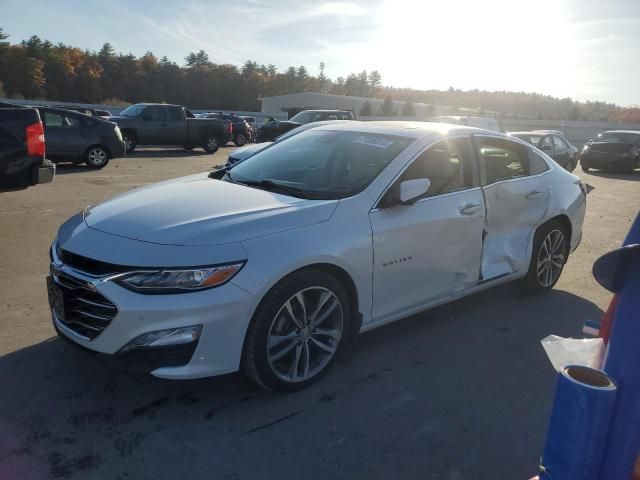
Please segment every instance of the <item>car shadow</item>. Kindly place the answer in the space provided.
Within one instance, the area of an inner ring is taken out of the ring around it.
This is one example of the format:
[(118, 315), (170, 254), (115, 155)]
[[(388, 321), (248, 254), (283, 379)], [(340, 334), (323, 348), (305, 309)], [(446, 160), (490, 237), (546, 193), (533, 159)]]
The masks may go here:
[(64, 163), (56, 163), (56, 175), (62, 175), (76, 173), (94, 171), (84, 164)]
[(567, 292), (554, 290), (545, 295), (525, 296), (508, 284), (356, 337), (341, 354), (329, 374), (310, 388), (294, 394), (280, 395), (261, 390), (238, 374), (199, 380), (169, 381), (110, 369), (97, 359), (54, 337), (0, 357), (0, 425), (0, 456), (16, 478), (150, 478), (201, 477), (203, 465), (218, 473), (217, 478), (273, 478), (283, 470), (309, 478), (360, 478), (364, 471), (375, 472), (377, 478), (423, 478), (426, 471), (436, 478), (479, 478), (488, 461), (496, 478), (525, 478), (541, 449), (555, 375), (540, 345), (540, 339), (552, 333), (562, 336), (579, 336), (584, 319), (600, 319), (603, 313), (594, 303)]

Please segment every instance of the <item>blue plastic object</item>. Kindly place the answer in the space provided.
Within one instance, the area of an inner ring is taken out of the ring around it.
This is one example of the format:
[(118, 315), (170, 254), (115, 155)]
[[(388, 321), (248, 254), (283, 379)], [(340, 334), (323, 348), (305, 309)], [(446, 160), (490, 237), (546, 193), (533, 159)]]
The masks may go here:
[[(640, 214), (626, 238), (624, 247), (614, 252), (611, 261), (615, 268), (603, 268), (609, 281), (600, 282), (604, 285), (610, 282), (609, 288), (619, 293), (619, 301), (613, 323), (612, 331), (604, 366), (604, 370), (616, 380), (619, 390), (600, 475), (601, 479), (613, 479), (628, 480), (632, 477), (634, 466), (640, 452), (640, 244)], [(599, 281), (596, 268), (593, 273)], [(608, 255), (602, 258), (603, 263)], [(611, 275), (612, 270), (616, 275)]]
[(567, 366), (558, 375), (554, 404), (551, 413), (544, 451), (540, 467), (540, 479), (551, 480), (596, 480), (605, 448), (605, 443), (615, 402), (616, 386), (609, 376), (598, 370), (582, 366)]

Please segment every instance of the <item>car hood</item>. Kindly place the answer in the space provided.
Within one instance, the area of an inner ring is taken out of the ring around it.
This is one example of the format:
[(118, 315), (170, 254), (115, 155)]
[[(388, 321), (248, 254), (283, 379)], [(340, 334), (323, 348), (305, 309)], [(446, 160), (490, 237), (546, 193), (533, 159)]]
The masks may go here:
[(621, 153), (629, 151), (633, 148), (633, 145), (628, 143), (601, 142), (592, 142), (589, 148), (593, 151), (609, 153)]
[(148, 186), (120, 195), (87, 209), (85, 213), (85, 222), (89, 228), (131, 239), (166, 245), (217, 245), (231, 243), (323, 222), (331, 216), (339, 200), (306, 200), (209, 178), (207, 172)]
[(229, 154), (229, 158), (232, 158), (239, 161), (243, 160), (266, 148), (274, 142), (263, 142), (239, 148)]

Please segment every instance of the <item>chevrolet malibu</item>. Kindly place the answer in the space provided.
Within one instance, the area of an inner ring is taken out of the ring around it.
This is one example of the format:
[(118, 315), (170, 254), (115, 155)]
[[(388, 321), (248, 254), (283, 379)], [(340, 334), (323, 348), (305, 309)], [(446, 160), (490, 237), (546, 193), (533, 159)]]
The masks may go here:
[(302, 389), (326, 373), (350, 336), (502, 283), (516, 280), (529, 291), (547, 291), (557, 282), (568, 257), (580, 242), (586, 202), (585, 190), (579, 178), (561, 168), (545, 154), (522, 141), (494, 132), (454, 125), (393, 122), (350, 122), (313, 128), (270, 146), (226, 172), (202, 173), (141, 188), (84, 209), (61, 226), (51, 249), (51, 271), (47, 284), (54, 327), (62, 337), (122, 367), (146, 371), (161, 378), (188, 379), (242, 371), (261, 386), (278, 392)]

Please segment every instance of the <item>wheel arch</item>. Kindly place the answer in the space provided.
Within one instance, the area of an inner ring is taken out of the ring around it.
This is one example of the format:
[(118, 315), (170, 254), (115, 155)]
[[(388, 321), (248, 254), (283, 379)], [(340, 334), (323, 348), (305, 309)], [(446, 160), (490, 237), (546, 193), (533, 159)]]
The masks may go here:
[(548, 219), (544, 223), (537, 227), (536, 232), (543, 227), (554, 221), (558, 222), (565, 228), (568, 238), (569, 244), (572, 238), (573, 232), (573, 226), (570, 219), (566, 214), (562, 213)]

